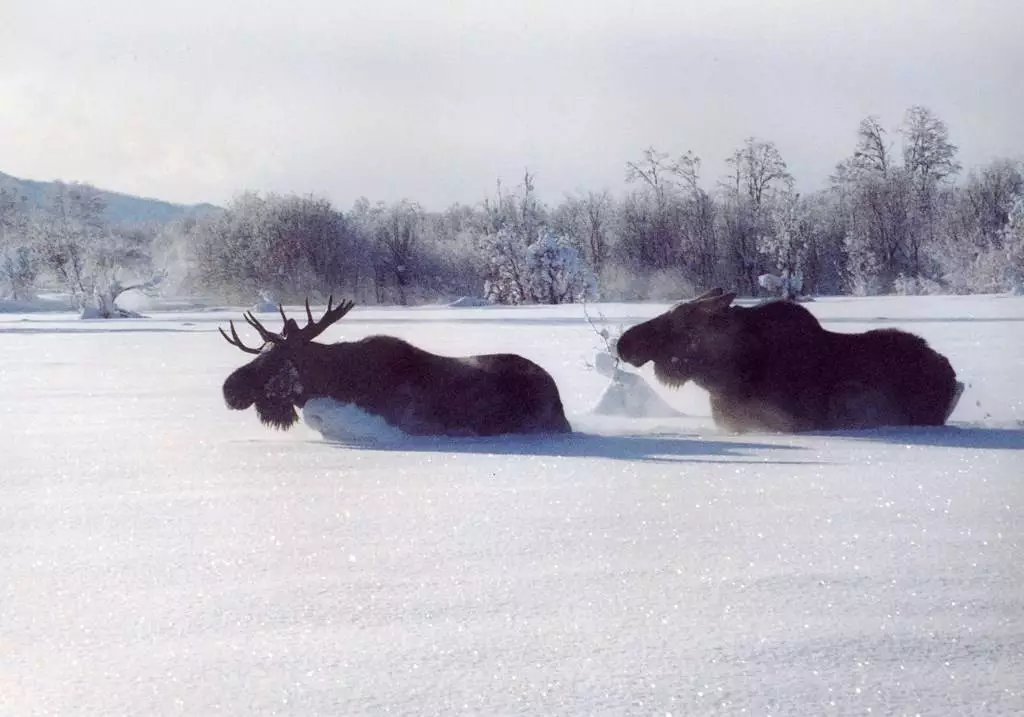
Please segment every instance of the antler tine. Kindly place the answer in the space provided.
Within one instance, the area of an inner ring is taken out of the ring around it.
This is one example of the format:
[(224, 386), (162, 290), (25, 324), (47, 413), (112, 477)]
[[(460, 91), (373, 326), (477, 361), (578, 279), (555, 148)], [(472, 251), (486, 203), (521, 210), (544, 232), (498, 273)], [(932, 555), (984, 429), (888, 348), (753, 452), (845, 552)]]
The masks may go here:
[(259, 322), (251, 312), (245, 312), (243, 317), (252, 327), (256, 329), (262, 339), (266, 342), (278, 344), (284, 343), (283, 337), (268, 330)]
[(346, 301), (342, 300), (333, 310), (329, 307), (325, 314), (324, 319), (330, 316), (329, 322), (332, 323), (338, 320), (347, 314), (356, 304), (352, 301)]
[(287, 318), (283, 309), (283, 306), (280, 302), (278, 305), (279, 312), (282, 318), (284, 324), (287, 324)]
[(343, 301), (336, 306), (333, 305), (333, 294), (329, 298), (325, 313), (318, 321), (313, 318), (307, 296), (306, 303), (306, 310), (308, 318), (308, 325), (301, 330), (300, 335), (303, 342), (311, 341), (350, 311), (355, 306), (354, 302), (348, 301)]
[(218, 326), (218, 330), (228, 343), (242, 350), (247, 353), (254, 354), (261, 354), (261, 349), (252, 348), (247, 346), (243, 343), (238, 335), (233, 323), (233, 321), (228, 321), (231, 329), (231, 337), (229, 338), (222, 328)]
[(311, 326), (315, 324), (315, 321), (312, 314), (309, 302), (308, 295), (305, 300), (305, 308), (307, 316), (307, 326)]

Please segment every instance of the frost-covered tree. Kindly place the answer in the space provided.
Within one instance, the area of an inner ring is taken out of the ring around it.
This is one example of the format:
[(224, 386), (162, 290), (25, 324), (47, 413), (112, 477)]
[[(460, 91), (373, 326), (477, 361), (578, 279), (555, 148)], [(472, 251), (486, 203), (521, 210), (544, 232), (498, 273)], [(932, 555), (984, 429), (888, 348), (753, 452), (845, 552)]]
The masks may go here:
[(876, 119), (871, 116), (860, 123), (854, 154), (839, 164), (832, 178), (832, 189), (838, 200), (850, 265), (847, 272), (851, 286), (858, 292), (889, 292), (897, 275), (918, 276), (924, 268), (926, 258), (923, 252), (926, 223), (914, 190), (914, 178), (905, 161), (903, 167), (894, 164), (884, 131)]
[(644, 152), (641, 160), (627, 162), (626, 182), (645, 185), (652, 191), (657, 201), (661, 204), (667, 203), (668, 198), (675, 190), (678, 179), (675, 175), (674, 164), (668, 153), (659, 151), (652, 147), (648, 147)]
[[(33, 247), (41, 268), (49, 272), (69, 292), (72, 302), (87, 316), (105, 318), (133, 315), (116, 306), (117, 297), (133, 288), (153, 288), (159, 281), (159, 275), (154, 276), (150, 262), (150, 247), (154, 233), (139, 228), (111, 227), (103, 216), (105, 204), (99, 192), (89, 185), (58, 183), (54, 187), (49, 206), (34, 218), (28, 231), (35, 241)], [(123, 284), (123, 275), (142, 277), (139, 281)]]
[(720, 183), (724, 194), (718, 217), (719, 252), (729, 273), (733, 278), (733, 285), (743, 292), (756, 292), (764, 258), (761, 249), (761, 238), (773, 233), (770, 208), (777, 197), (792, 191), (793, 179), (778, 149), (773, 142), (748, 137), (742, 146), (725, 159), (731, 173)]
[(1024, 161), (997, 160), (971, 173), (961, 185), (941, 195), (936, 230), (937, 240), (933, 249), (935, 262), (942, 268), (942, 277), (949, 290), (957, 293), (1002, 291), (1001, 267), (1008, 235), (1007, 230), (1017, 197), (1024, 194)]
[(371, 206), (367, 200), (360, 200), (352, 213), (354, 223), (369, 244), (375, 296), (377, 303), (395, 302), (401, 305), (409, 304), (410, 296), (418, 283), (425, 279), (426, 269), (423, 242), (426, 220), (425, 211), (416, 203), (405, 199), (391, 204), (380, 202)]
[(81, 308), (87, 304), (92, 293), (89, 254), (106, 241), (108, 228), (103, 217), (104, 201), (96, 189), (86, 184), (55, 182), (49, 205), (43, 213), (36, 217), (30, 230), (34, 238), (34, 244), (41, 263), (69, 293), (74, 303)]
[(301, 300), (311, 293), (327, 294), (344, 288), (355, 294), (361, 272), (368, 263), (366, 245), (369, 239), (357, 234), (324, 197), (245, 193), (234, 198), (223, 211), (200, 217), (188, 231), (188, 242), (193, 257), (186, 262), (194, 266), (196, 286), (206, 292), (234, 299), (254, 300), (261, 292), (269, 292), (285, 300)]
[(537, 241), (526, 247), (516, 233), (507, 228), (484, 238), (485, 251), (489, 257), (488, 275), (484, 285), (485, 298), (496, 303), (509, 304), (535, 303), (552, 304), (569, 303), (595, 297), (597, 281), (594, 273), (583, 260), (578, 250), (563, 238), (549, 231), (543, 231)]
[(9, 298), (15, 300), (23, 300), (29, 297), (33, 286), (39, 273), (39, 264), (38, 257), (32, 247), (24, 244), (11, 244), (0, 245), (0, 298)]
[(154, 270), (150, 250), (154, 237), (152, 232), (139, 228), (111, 227), (101, 241), (90, 247), (87, 253), (87, 276), (85, 285), (90, 292), (85, 298), (82, 308), (84, 317), (109, 318), (126, 318), (140, 316), (134, 312), (118, 305), (118, 299), (130, 291), (137, 291), (153, 297), (161, 285), (165, 275), (164, 270)]
[(915, 188), (920, 192), (929, 191), (936, 184), (956, 175), (962, 168), (956, 158), (958, 147), (950, 142), (948, 126), (928, 108), (916, 105), (907, 110), (899, 131), (903, 139), (903, 166), (913, 179)]
[(651, 147), (644, 151), (642, 159), (627, 163), (626, 179), (632, 190), (620, 201), (611, 243), (614, 266), (601, 265), (602, 286), (618, 296), (636, 298), (677, 296), (713, 282), (719, 274), (724, 275), (718, 241), (718, 209), (714, 200), (700, 185), (700, 158), (690, 151), (674, 156)]
[(584, 195), (567, 197), (564, 202), (553, 211), (551, 219), (552, 229), (557, 233), (563, 236), (578, 250), (595, 273), (599, 274), (610, 255), (614, 205), (613, 199), (608, 191), (589, 192)]
[(936, 273), (934, 258), (937, 241), (941, 194), (946, 185), (962, 168), (956, 158), (958, 148), (950, 142), (947, 125), (926, 107), (913, 106), (907, 112), (900, 130), (903, 140), (903, 169), (911, 186), (910, 197), (909, 228), (906, 237), (906, 253), (907, 275), (914, 278), (929, 279)]
[(642, 160), (627, 162), (626, 181), (637, 188), (623, 201), (621, 229), (623, 256), (633, 264), (636, 271), (649, 272), (662, 270), (675, 266), (678, 261), (678, 233), (673, 230), (672, 205), (677, 194), (676, 186), (672, 176), (670, 155), (650, 147), (644, 150)]
[(648, 186), (642, 186), (633, 190), (624, 197), (620, 205), (617, 226), (618, 240), (616, 250), (618, 262), (639, 277), (647, 277), (656, 273), (677, 268), (680, 262), (679, 239), (674, 213), (675, 196), (664, 200), (660, 198), (660, 191)]
[(828, 190), (801, 195), (801, 222), (808, 238), (803, 264), (803, 293), (833, 295), (843, 293), (846, 258), (844, 247), (844, 234), (846, 227), (834, 193)]
[(791, 189), (794, 181), (780, 152), (774, 142), (762, 140), (755, 137), (748, 137), (744, 142), (743, 146), (734, 151), (725, 161), (731, 169), (726, 183), (735, 195), (743, 197), (759, 207), (774, 191), (787, 191)]
[(415, 274), (415, 267), (420, 246), (424, 220), (422, 208), (414, 202), (403, 200), (387, 208), (378, 225), (375, 237), (382, 268), (393, 280), (399, 305), (408, 304), (408, 293)]
[(998, 288), (1003, 291), (1011, 291), (1018, 294), (1024, 294), (1024, 193), (1017, 196), (1009, 215), (1008, 221), (1004, 230), (1002, 255), (1005, 259)]
[(698, 201), (703, 193), (698, 184), (700, 159), (689, 151), (674, 158), (668, 153), (650, 147), (643, 151), (642, 159), (627, 163), (626, 181), (635, 188), (625, 199), (621, 206), (619, 229), (620, 256), (631, 264), (634, 272), (650, 274), (678, 270), (685, 272), (688, 255), (688, 243), (699, 244), (699, 239), (693, 239), (694, 233), (687, 224), (688, 220), (702, 218)]
[(27, 235), (28, 217), (25, 207), (25, 199), (12, 190), (0, 188), (0, 298), (8, 298), (16, 300), (27, 298), (39, 272), (39, 258), (33, 246), (29, 243)]
[(847, 258), (846, 269), (849, 288), (854, 295), (861, 296), (874, 295), (882, 292), (880, 280), (882, 273), (881, 267), (883, 263), (872, 240), (864, 234), (856, 231), (851, 231), (844, 239), (844, 247)]
[(522, 182), (511, 193), (505, 190), (500, 180), (497, 183), (497, 190), (495, 199), (488, 198), (484, 200), (483, 207), (487, 222), (486, 232), (495, 234), (501, 230), (516, 235), (521, 243), (528, 246), (537, 240), (542, 228), (547, 225), (547, 213), (545, 207), (536, 196), (535, 176), (526, 169)]
[[(758, 246), (765, 269), (780, 279), (777, 287), (784, 296), (818, 293), (837, 293), (841, 292), (846, 256), (843, 244), (845, 227), (838, 222), (833, 195), (827, 192), (818, 192), (806, 195), (780, 192), (762, 207), (761, 213), (768, 218), (761, 226), (763, 232), (759, 237)], [(770, 275), (764, 281), (772, 282)], [(759, 285), (765, 286), (759, 277)]]
[(595, 298), (597, 287), (596, 277), (591, 269), (586, 265), (577, 249), (568, 243), (564, 238), (545, 231), (535, 243), (528, 248), (525, 257), (525, 289), (534, 302), (546, 304), (572, 303)]
[(157, 274), (144, 281), (127, 284), (122, 283), (115, 272), (96, 279), (93, 283), (93, 296), (82, 308), (82, 318), (138, 318), (142, 316), (137, 312), (118, 306), (117, 300), (129, 291), (139, 291), (151, 297), (155, 294), (163, 278), (163, 274)]
[(722, 258), (723, 274), (731, 279), (730, 283), (742, 292), (755, 292), (757, 287), (757, 278), (762, 272), (762, 262), (759, 247), (759, 238), (765, 234), (765, 216), (752, 202), (732, 193), (728, 193), (722, 199), (717, 218), (717, 234), (719, 238), (719, 251)]
[(832, 179), (834, 184), (854, 182), (859, 178), (865, 175), (884, 177), (890, 173), (894, 163), (892, 144), (887, 137), (887, 133), (876, 116), (870, 116), (863, 119), (858, 126), (855, 148), (852, 155), (838, 163)]
[(495, 303), (516, 305), (528, 302), (531, 298), (527, 277), (527, 259), (528, 247), (519, 233), (512, 227), (504, 227), (495, 232), (484, 235), (481, 239), (481, 249), (487, 261), (486, 277), (484, 285), (484, 297)]
[[(813, 241), (808, 214), (799, 194), (793, 193), (780, 194), (767, 210), (768, 220), (765, 233), (759, 237), (759, 249), (768, 261), (778, 272), (781, 282), (779, 289), (785, 298), (793, 298), (803, 292), (803, 278), (810, 248)], [(759, 284), (763, 285), (759, 276)]]
[(531, 289), (528, 284), (526, 264), (530, 248), (547, 232), (550, 219), (545, 206), (536, 198), (534, 176), (527, 170), (521, 185), (512, 193), (505, 192), (499, 181), (497, 196), (493, 201), (489, 198), (484, 201), (483, 209), (486, 219), (484, 229), (478, 243), (480, 253), (486, 263), (484, 288), (485, 298), (497, 303), (518, 304), (533, 301)]

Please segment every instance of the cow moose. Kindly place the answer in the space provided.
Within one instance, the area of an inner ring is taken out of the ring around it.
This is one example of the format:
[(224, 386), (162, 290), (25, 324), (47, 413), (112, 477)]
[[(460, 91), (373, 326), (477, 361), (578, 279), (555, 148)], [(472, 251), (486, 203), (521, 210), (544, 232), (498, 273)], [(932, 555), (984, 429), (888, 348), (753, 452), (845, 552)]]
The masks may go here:
[(731, 306), (736, 295), (716, 288), (694, 299), (677, 304), (663, 314), (628, 329), (616, 342), (618, 357), (637, 367), (653, 361), (655, 375), (662, 383), (676, 388), (691, 380), (709, 393), (713, 420), (719, 428), (732, 432), (764, 431), (777, 432), (859, 429), (886, 426), (937, 426), (945, 423), (964, 389), (947, 359), (918, 336), (896, 329), (871, 330), (863, 333), (841, 333), (825, 330), (811, 312), (793, 301), (773, 300), (751, 307)]
[(262, 348), (246, 347), (230, 321), (231, 336), (219, 329), (229, 344), (257, 357), (231, 374), (223, 383), (223, 395), (228, 408), (242, 411), (254, 405), (262, 423), (285, 431), (299, 419), (295, 408), (318, 396), (354, 405), (411, 435), (440, 435), (485, 436), (505, 434), (559, 433), (571, 432), (555, 381), (543, 368), (516, 353), (457, 357), (435, 355), (393, 336), (375, 335), (356, 341), (321, 344), (312, 340), (350, 311), (355, 303), (344, 301), (334, 308), (331, 296), (325, 314), (316, 322), (306, 300), (307, 325), (301, 328), (278, 307), (285, 326), (280, 334), (269, 331), (249, 311), (242, 316), (264, 341)]

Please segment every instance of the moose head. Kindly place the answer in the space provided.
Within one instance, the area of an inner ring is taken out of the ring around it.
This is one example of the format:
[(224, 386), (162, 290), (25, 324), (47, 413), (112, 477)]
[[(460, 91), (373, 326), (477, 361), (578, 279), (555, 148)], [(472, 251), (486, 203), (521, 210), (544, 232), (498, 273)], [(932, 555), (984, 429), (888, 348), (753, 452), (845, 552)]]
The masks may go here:
[(335, 307), (331, 295), (325, 313), (318, 322), (314, 319), (307, 298), (305, 305), (307, 324), (300, 328), (295, 320), (287, 317), (282, 306), (278, 307), (284, 324), (281, 333), (269, 332), (250, 311), (242, 315), (245, 321), (256, 330), (264, 344), (257, 348), (246, 346), (240, 338), (232, 320), (230, 324), (230, 336), (221, 328), (217, 329), (229, 344), (258, 357), (232, 373), (223, 383), (223, 396), (228, 407), (235, 410), (244, 410), (254, 405), (263, 424), (281, 429), (288, 429), (299, 419), (294, 406), (302, 406), (308, 398), (315, 394), (314, 375), (308, 368), (326, 346), (312, 343), (314, 339), (353, 308), (354, 303), (343, 301)]
[(728, 370), (733, 366), (742, 347), (741, 327), (728, 310), (737, 294), (716, 288), (688, 301), (680, 302), (664, 313), (627, 330), (617, 341), (616, 350), (620, 358), (637, 367), (653, 362), (656, 376), (662, 383), (677, 387), (691, 380), (703, 383), (703, 379)]

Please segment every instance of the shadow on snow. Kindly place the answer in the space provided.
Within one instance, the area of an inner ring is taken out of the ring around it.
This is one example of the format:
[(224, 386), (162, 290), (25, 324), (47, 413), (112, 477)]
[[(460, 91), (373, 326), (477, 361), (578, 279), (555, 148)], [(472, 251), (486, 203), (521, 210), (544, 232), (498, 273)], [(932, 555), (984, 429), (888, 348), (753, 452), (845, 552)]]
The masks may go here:
[[(593, 433), (575, 432), (561, 436), (439, 437), (399, 436), (373, 440), (324, 438), (317, 440), (338, 448), (391, 452), (537, 456), (571, 458), (591, 458), (662, 463), (698, 462), (725, 463), (751, 463), (767, 465), (821, 465), (827, 462), (811, 458), (801, 460), (792, 452), (815, 450), (804, 455), (822, 455), (820, 447), (798, 446), (756, 441), (756, 435), (718, 440), (695, 434), (606, 435)], [(801, 437), (964, 449), (1024, 450), (1024, 428), (1003, 428), (952, 425), (941, 427), (910, 428), (903, 427), (857, 431), (820, 432), (797, 434), (791, 437)], [(765, 434), (764, 438), (781, 437), (777, 434)], [(780, 458), (783, 454), (793, 456), (792, 460)]]
[(957, 448), (986, 449), (1024, 450), (1024, 427), (1017, 428), (991, 427), (967, 424), (951, 424), (940, 427), (898, 427), (853, 431), (818, 432), (801, 434), (809, 436), (830, 437), (905, 445)]
[(358, 440), (322, 438), (323, 442), (339, 448), (394, 452), (538, 456), (568, 458), (592, 458), (665, 463), (694, 462), (711, 462), (808, 465), (807, 461), (785, 461), (750, 455), (754, 451), (786, 451), (803, 450), (798, 447), (736, 440), (715, 440), (677, 435), (623, 435), (613, 436), (576, 432), (557, 436), (445, 437), (397, 437), (384, 440)]

